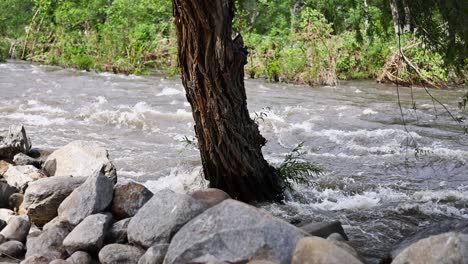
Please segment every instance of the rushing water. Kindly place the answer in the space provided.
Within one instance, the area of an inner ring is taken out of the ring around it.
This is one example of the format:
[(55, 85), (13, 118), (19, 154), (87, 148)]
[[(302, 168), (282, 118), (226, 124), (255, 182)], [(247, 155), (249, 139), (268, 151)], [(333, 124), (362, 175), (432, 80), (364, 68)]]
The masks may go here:
[[(401, 101), (408, 132), (404, 128), (394, 86), (377, 84), (373, 82), (344, 82), (336, 87), (310, 87), (268, 83), (248, 80), (246, 83), (249, 109), (253, 117), (264, 109), (268, 115), (259, 121), (261, 133), (269, 140), (263, 152), (270, 162), (277, 165), (297, 143), (304, 142), (304, 159), (321, 165), (325, 170), (324, 174), (314, 178), (312, 186), (295, 186), (299, 193), (291, 194), (283, 205), (267, 204), (264, 208), (291, 222), (341, 220), (354, 245), (369, 262), (375, 262), (399, 239), (430, 223), (450, 218), (468, 218), (468, 136), (462, 133), (467, 122), (460, 124), (455, 123), (439, 105), (434, 105), (423, 89), (414, 89), (413, 101), (407, 88), (401, 88)], [(75, 140), (95, 140), (107, 147), (118, 169), (118, 175), (143, 182), (153, 191), (169, 188), (179, 191), (188, 191), (204, 184), (200, 176), (201, 166), (197, 150), (183, 141), (184, 137), (193, 138), (193, 122), (180, 80), (155, 77), (143, 77), (92, 73), (13, 62), (0, 65), (0, 128), (4, 129), (13, 124), (24, 124), (35, 147), (57, 148)], [(430, 90), (434, 95), (450, 109), (455, 117), (466, 118), (468, 114), (456, 108), (462, 88), (442, 91)], [(414, 101), (417, 110), (411, 109)]]

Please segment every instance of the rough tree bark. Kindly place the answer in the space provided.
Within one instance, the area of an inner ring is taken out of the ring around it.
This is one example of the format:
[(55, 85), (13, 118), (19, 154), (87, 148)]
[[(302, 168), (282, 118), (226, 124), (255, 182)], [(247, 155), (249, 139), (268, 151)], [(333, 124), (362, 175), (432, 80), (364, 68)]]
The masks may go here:
[(274, 169), (264, 160), (261, 149), (267, 141), (260, 135), (257, 124), (250, 118), (247, 108), (246, 95), (244, 84), (244, 66), (247, 61), (247, 52), (243, 45), (242, 37), (238, 36), (233, 40), (231, 31), (234, 14), (234, 0), (173, 0), (173, 9), (177, 31), (179, 64), (187, 98), (192, 108), (192, 112), (195, 123), (195, 131), (198, 141), (205, 178), (210, 181), (210, 187), (222, 189), (235, 198), (246, 202), (276, 200), (281, 198), (282, 184)]

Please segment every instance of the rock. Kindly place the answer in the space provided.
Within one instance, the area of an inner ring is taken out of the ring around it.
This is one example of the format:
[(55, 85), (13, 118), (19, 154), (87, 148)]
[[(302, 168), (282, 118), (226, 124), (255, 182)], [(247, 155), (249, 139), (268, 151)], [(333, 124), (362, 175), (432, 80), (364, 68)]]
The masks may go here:
[(149, 248), (143, 256), (139, 259), (138, 264), (162, 264), (163, 262), (169, 246), (169, 244), (158, 244)]
[(129, 242), (147, 248), (151, 247), (154, 244), (160, 244), (169, 243), (173, 235), (186, 223), (204, 210), (203, 205), (195, 200), (190, 195), (175, 193), (169, 190), (164, 190), (155, 194), (138, 212), (130, 221), (127, 231)]
[(110, 179), (104, 176), (100, 175), (98, 176), (88, 177), (86, 181), (72, 192), (60, 205), (58, 209), (58, 214), (60, 222), (73, 226), (77, 225), (84, 219), (90, 215), (102, 212), (110, 205), (113, 195), (113, 185)]
[(133, 264), (137, 264), (140, 257), (144, 254), (144, 250), (133, 246), (128, 245), (116, 244), (109, 244), (104, 247), (99, 253), (99, 261), (103, 264), (113, 264), (118, 263)]
[(230, 196), (225, 192), (219, 189), (211, 188), (208, 189), (195, 191), (196, 192), (191, 193), (191, 196), (196, 200), (202, 203), (205, 207), (205, 208), (209, 208), (214, 206), (218, 204), (227, 199), (230, 199)]
[(242, 263), (257, 259), (271, 261), (283, 264), (291, 262), (293, 251), (298, 240), (307, 234), (302, 230), (274, 217), (267, 212), (237, 201), (229, 199), (207, 210), (183, 226), (172, 239), (165, 260), (164, 264), (187, 263), (205, 260), (232, 263)]
[(12, 160), (16, 154), (21, 153), (28, 153), (31, 148), (31, 144), (29, 139), (26, 134), (25, 128), (22, 126), (11, 126), (8, 132), (0, 134), (0, 159)]
[[(0, 231), (4, 229), (6, 227), (7, 223), (7, 222), (1, 219), (0, 220)], [(2, 237), (4, 236), (0, 235), (0, 245), (2, 242), (5, 242), (3, 241), (2, 241), (1, 237)]]
[(52, 261), (48, 264), (69, 264), (68, 262), (62, 259), (56, 259)]
[(50, 221), (58, 215), (57, 211), (63, 200), (82, 184), (83, 184), (86, 179), (85, 177), (80, 177), (65, 176), (61, 177), (53, 177), (41, 179), (30, 184), (25, 193), (24, 207), (28, 210), (28, 215), (33, 223), (39, 226), (42, 226)]
[(42, 166), (41, 160), (36, 159), (29, 156), (23, 153), (19, 153), (15, 155), (13, 159), (13, 163), (17, 166), (31, 165), (39, 169), (41, 169), (41, 164)]
[(337, 233), (334, 233), (327, 237), (327, 240), (337, 246), (346, 251), (353, 256), (358, 259), (361, 260), (360, 256), (359, 255), (355, 249), (347, 243), (345, 239), (343, 238), (341, 234)]
[(8, 208), (9, 206), (9, 202), (8, 200), (11, 195), (18, 192), (18, 189), (9, 185), (8, 183), (1, 181), (0, 182), (0, 208)]
[(4, 255), (16, 258), (20, 258), (24, 256), (25, 250), (24, 244), (20, 242), (15, 240), (11, 240), (0, 245), (0, 255)]
[(131, 181), (126, 181), (119, 181), (114, 187), (114, 197), (112, 203), (112, 210), (113, 216), (117, 219), (122, 219), (134, 216), (138, 211), (154, 194), (141, 184)]
[(48, 230), (54, 227), (60, 227), (65, 228), (66, 226), (66, 225), (60, 222), (58, 216), (54, 218), (42, 227), (43, 230)]
[[(116, 169), (109, 159), (108, 151), (104, 148), (95, 142), (75, 141), (53, 152), (47, 159), (43, 167), (50, 176), (96, 176), (103, 174), (111, 180), (115, 184), (117, 181)], [(55, 163), (55, 165), (50, 165), (50, 163)], [(52, 167), (55, 170), (51, 170)]]
[(264, 260), (252, 260), (254, 261), (250, 261), (246, 264), (277, 264), (275, 263), (270, 261)]
[(128, 239), (127, 238), (127, 231), (128, 225), (131, 219), (132, 218), (128, 218), (119, 221), (113, 224), (112, 226), (108, 231), (105, 238), (106, 244), (123, 244), (127, 243)]
[(348, 240), (348, 237), (345, 232), (340, 221), (329, 222), (314, 222), (299, 226), (302, 229), (306, 232), (313, 236), (317, 236), (319, 237), (326, 238), (330, 235), (334, 233), (338, 233), (339, 234), (346, 240)]
[(50, 262), (50, 261), (47, 257), (41, 256), (31, 256), (33, 257), (29, 257), (22, 261), (20, 264), (49, 264)]
[(46, 177), (40, 170), (35, 167), (31, 165), (24, 166), (10, 166), (8, 170), (2, 175), (9, 185), (19, 189), (19, 190), (23, 190), (27, 187), (30, 182)]
[(71, 264), (91, 264), (92, 262), (92, 257), (87, 252), (83, 251), (78, 251), (74, 253), (71, 256), (65, 260)]
[(71, 233), (63, 240), (63, 245), (69, 254), (73, 253), (77, 251), (86, 251), (92, 253), (97, 253), (103, 247), (105, 235), (111, 223), (112, 218), (110, 214), (95, 214), (87, 217), (77, 226), (73, 229)]
[(430, 225), (420, 230), (411, 236), (405, 238), (397, 244), (397, 246), (393, 248), (389, 258), (394, 259), (398, 255), (405, 249), (412, 244), (413, 244), (422, 239), (435, 235), (451, 232), (457, 232), (461, 233), (468, 234), (468, 221), (464, 220), (448, 220), (444, 221)]
[(416, 264), (420, 263), (429, 264), (449, 264), (468, 263), (468, 235), (460, 233), (451, 232), (428, 237), (411, 245), (404, 250), (393, 260), (392, 264)]
[(13, 165), (3, 160), (0, 160), (0, 176), (3, 176), (5, 172), (9, 169), (10, 166), (14, 166)]
[(20, 208), (22, 208), (22, 206), (24, 199), (24, 195), (20, 193), (15, 193), (11, 195), (10, 196), (8, 199), (8, 204), (9, 204), (8, 208), (12, 210), (16, 213), (19, 214)]
[(292, 264), (340, 264), (344, 263), (351, 264), (362, 264), (362, 262), (346, 251), (324, 239), (319, 237), (307, 237), (300, 240), (297, 244), (292, 262)]
[(8, 222), (7, 226), (0, 232), (1, 236), (2, 235), (8, 240), (16, 240), (21, 242), (24, 243), (31, 227), (31, 225), (27, 217), (28, 216), (13, 216)]
[(12, 210), (4, 208), (0, 208), (0, 219), (6, 222), (7, 223), (9, 222), (11, 218), (15, 216), (15, 214)]
[(62, 259), (68, 256), (62, 244), (66, 236), (70, 233), (68, 229), (60, 227), (53, 227), (49, 229), (37, 234), (30, 234), (28, 237), (26, 246), (27, 246), (26, 258), (37, 257), (43, 257), (49, 260), (58, 259)]

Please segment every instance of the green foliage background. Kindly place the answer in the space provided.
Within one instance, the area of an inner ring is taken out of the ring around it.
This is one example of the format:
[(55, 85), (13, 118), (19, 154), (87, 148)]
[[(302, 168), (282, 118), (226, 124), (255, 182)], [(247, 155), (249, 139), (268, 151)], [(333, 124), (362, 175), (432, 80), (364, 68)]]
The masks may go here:
[[(270, 80), (312, 84), (334, 84), (340, 79), (377, 78), (382, 72), (385, 64), (397, 49), (397, 38), (394, 32), (388, 0), (368, 0), (367, 17), (363, 0), (236, 0), (237, 15), (234, 22), (235, 31), (242, 33), (249, 55), (246, 73), (252, 77), (264, 77)], [(0, 61), (8, 57), (89, 70), (108, 71), (118, 73), (148, 74), (155, 71), (170, 75), (177, 74), (176, 54), (177, 50), (170, 0), (1, 0), (0, 8)], [(461, 77), (466, 70), (466, 57), (455, 52), (444, 53), (442, 49), (433, 49), (421, 44), (407, 51), (407, 55), (426, 75), (446, 82), (450, 76)], [(443, 17), (445, 8), (458, 8), (455, 0), (449, 0), (446, 6), (431, 0), (428, 8), (415, 6), (417, 1), (412, 2), (412, 8), (429, 9), (435, 18), (425, 24), (435, 27), (448, 21)], [(402, 46), (423, 40), (426, 36), (419, 34), (407, 33), (402, 39)], [(463, 36), (456, 36), (450, 40), (461, 48), (466, 47)], [(414, 79), (419, 78), (408, 72), (401, 75)], [(425, 13), (418, 12), (416, 17), (422, 21)], [(461, 26), (457, 32), (465, 28)], [(447, 49), (449, 43), (443, 47)]]

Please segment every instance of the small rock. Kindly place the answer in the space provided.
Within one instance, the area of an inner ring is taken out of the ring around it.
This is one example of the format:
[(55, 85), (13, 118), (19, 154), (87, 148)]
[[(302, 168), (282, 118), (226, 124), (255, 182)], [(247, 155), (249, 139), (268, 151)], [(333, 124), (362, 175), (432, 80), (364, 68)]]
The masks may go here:
[(348, 237), (345, 232), (340, 221), (329, 222), (314, 222), (299, 226), (302, 229), (311, 235), (320, 237), (325, 238), (334, 233), (338, 233), (339, 234), (346, 240), (348, 240)]
[(166, 255), (167, 251), (169, 247), (169, 244), (158, 244), (149, 248), (143, 256), (139, 259), (138, 264), (162, 264)]
[(28, 215), (33, 223), (39, 226), (42, 226), (50, 221), (58, 215), (57, 211), (63, 200), (82, 184), (83, 184), (86, 179), (85, 177), (80, 177), (64, 176), (62, 177), (53, 177), (41, 179), (31, 183), (30, 184), (25, 193), (24, 207), (28, 210)]
[(404, 250), (393, 260), (392, 264), (417, 264), (421, 263), (428, 264), (449, 264), (468, 263), (468, 235), (460, 233), (451, 232), (428, 237), (411, 245)]
[(3, 160), (0, 160), (0, 176), (3, 176), (5, 172), (9, 169), (10, 166), (14, 166), (13, 165)]
[(20, 214), (20, 210), (22, 207), (22, 206), (24, 199), (24, 195), (19, 193), (15, 193), (11, 195), (10, 196), (8, 199), (9, 209), (13, 210), (16, 214)]
[(50, 260), (57, 259), (62, 259), (68, 256), (63, 246), (63, 241), (65, 237), (69, 234), (69, 230), (65, 228), (59, 227), (53, 227), (40, 233), (33, 233), (28, 236), (27, 242), (26, 246), (27, 246), (26, 258), (35, 257), (43, 257)]
[(9, 206), (9, 202), (8, 200), (11, 195), (18, 192), (18, 189), (9, 185), (8, 183), (1, 181), (0, 182), (0, 208), (8, 208)]
[(72, 192), (60, 205), (58, 209), (58, 213), (60, 222), (73, 226), (78, 225), (82, 220), (91, 215), (104, 211), (111, 203), (113, 195), (113, 185), (110, 179), (104, 176), (100, 175), (98, 176), (88, 177), (86, 181)]
[(73, 253), (77, 251), (84, 251), (96, 253), (103, 247), (105, 235), (111, 223), (112, 218), (110, 214), (94, 214), (96, 215), (91, 215), (84, 219), (79, 225), (75, 227), (69, 235), (63, 240), (63, 245), (69, 254)]
[[(108, 151), (104, 148), (95, 142), (74, 141), (63, 147), (53, 152), (47, 159), (44, 165), (44, 168), (50, 176), (96, 176), (103, 174), (111, 180), (114, 185), (117, 181), (117, 176), (115, 167), (109, 159)], [(54, 166), (48, 165), (48, 163), (55, 163)], [(52, 172), (51, 168), (55, 169)]]
[(12, 160), (16, 154), (21, 153), (28, 153), (31, 148), (31, 144), (29, 139), (26, 134), (25, 128), (22, 126), (11, 126), (8, 132), (0, 134), (0, 159)]
[(27, 216), (13, 216), (8, 222), (7, 226), (0, 232), (1, 236), (2, 235), (8, 240), (16, 240), (21, 242), (24, 243), (31, 227), (31, 225)]
[(164, 190), (155, 194), (138, 212), (130, 221), (127, 231), (129, 242), (147, 248), (151, 247), (154, 244), (160, 244), (169, 243), (173, 235), (186, 223), (204, 210), (204, 206), (188, 195), (175, 193), (169, 190)]
[(78, 251), (74, 253), (71, 256), (65, 260), (71, 264), (91, 264), (92, 262), (92, 257), (87, 252), (83, 251)]
[(191, 193), (191, 196), (196, 200), (202, 203), (205, 207), (205, 208), (209, 208), (214, 206), (218, 204), (227, 199), (230, 199), (230, 196), (225, 192), (219, 189), (211, 188), (208, 189), (195, 191), (196, 192)]
[(168, 264), (179, 264), (200, 261), (214, 261), (232, 263), (245, 263), (254, 259), (267, 260), (282, 264), (291, 263), (292, 253), (298, 240), (302, 238), (306, 233), (284, 221), (279, 219), (264, 211), (243, 203), (229, 199), (207, 210), (183, 226), (172, 239), (164, 263)]
[(33, 158), (23, 153), (19, 153), (15, 155), (13, 159), (13, 162), (16, 166), (20, 166), (31, 165), (39, 169), (41, 169), (41, 161)]
[(132, 218), (128, 218), (119, 221), (113, 224), (111, 228), (107, 231), (105, 242), (106, 240), (106, 244), (123, 244), (127, 243), (128, 239), (127, 238), (127, 231), (128, 225), (131, 219)]
[(133, 246), (128, 245), (116, 244), (109, 244), (104, 247), (99, 253), (99, 261), (103, 264), (113, 264), (118, 263), (133, 264), (137, 264), (140, 257), (144, 254), (144, 250)]
[(16, 258), (20, 258), (24, 256), (25, 250), (24, 244), (18, 241), (13, 240), (4, 243), (0, 245), (0, 255), (4, 255)]
[(134, 216), (138, 211), (154, 194), (141, 184), (131, 181), (127, 180), (125, 181), (119, 181), (114, 187), (114, 197), (112, 203), (112, 212), (114, 217), (118, 220)]
[(30, 182), (46, 177), (40, 170), (35, 167), (31, 165), (27, 165), (25, 166), (10, 166), (8, 170), (4, 174), (3, 176), (9, 185), (19, 189), (19, 190), (23, 190), (27, 187)]
[(322, 238), (318, 237), (307, 237), (300, 240), (297, 245), (295, 250), (293, 259), (291, 264), (305, 264), (309, 263), (314, 264), (362, 264), (362, 262), (346, 251)]

